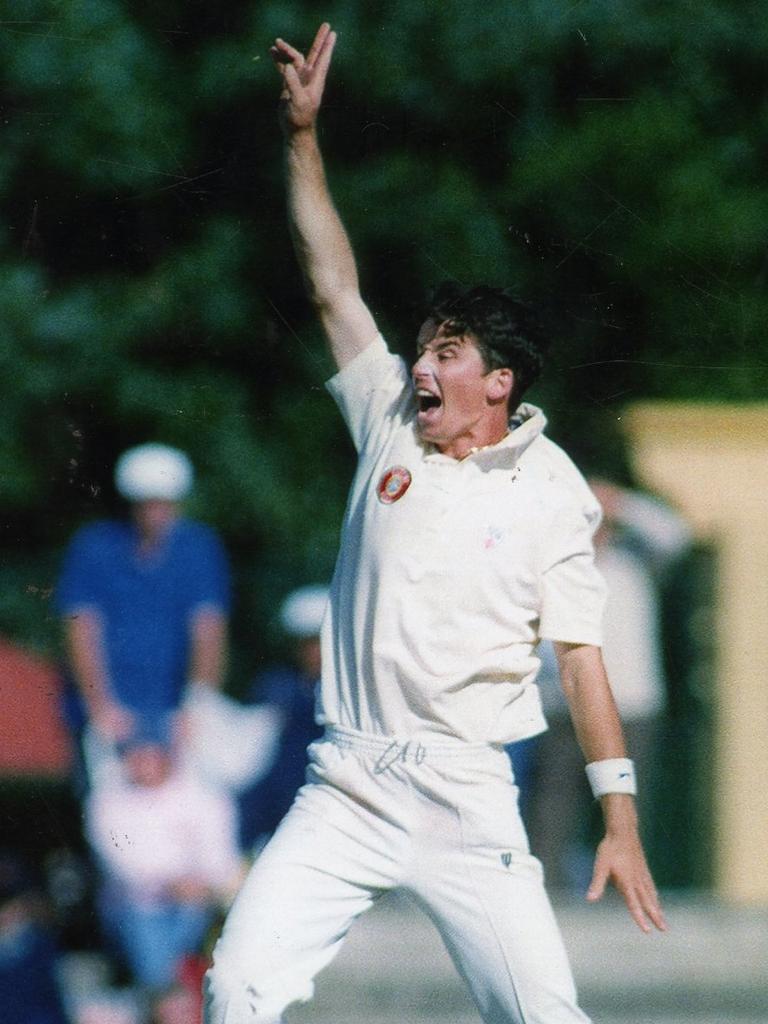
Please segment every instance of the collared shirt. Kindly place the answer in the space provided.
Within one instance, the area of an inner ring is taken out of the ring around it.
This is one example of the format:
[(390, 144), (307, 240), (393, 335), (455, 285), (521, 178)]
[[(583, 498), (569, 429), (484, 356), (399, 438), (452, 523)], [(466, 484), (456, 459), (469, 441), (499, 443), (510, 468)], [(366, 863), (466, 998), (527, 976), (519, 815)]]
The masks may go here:
[(379, 337), (328, 383), (348, 426), (360, 459), (345, 514), (341, 547), (323, 631), (322, 720), (371, 733), (407, 738), (434, 735), (472, 742), (506, 743), (536, 734), (546, 728), (534, 682), (539, 664), (535, 649), (540, 638), (599, 645), (604, 585), (593, 564), (592, 535), (600, 519), (599, 506), (569, 458), (542, 434), (546, 421), (541, 411), (527, 404), (518, 410), (525, 420), (498, 443), (457, 461), (420, 440), (416, 428), (416, 406), (408, 370)]

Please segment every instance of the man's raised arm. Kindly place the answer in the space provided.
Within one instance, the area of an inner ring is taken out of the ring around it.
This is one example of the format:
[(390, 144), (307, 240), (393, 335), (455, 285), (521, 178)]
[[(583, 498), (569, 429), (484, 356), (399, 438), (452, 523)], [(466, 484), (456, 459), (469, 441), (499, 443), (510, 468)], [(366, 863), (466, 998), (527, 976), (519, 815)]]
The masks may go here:
[(283, 80), (280, 111), (285, 144), (288, 209), (295, 250), (306, 281), (310, 298), (318, 313), (337, 367), (342, 368), (374, 340), (378, 333), (373, 317), (360, 296), (356, 264), (349, 240), (329, 193), (316, 131), (317, 119), (336, 37), (328, 24), (322, 24), (306, 57), (282, 39), (277, 39), (270, 51)]

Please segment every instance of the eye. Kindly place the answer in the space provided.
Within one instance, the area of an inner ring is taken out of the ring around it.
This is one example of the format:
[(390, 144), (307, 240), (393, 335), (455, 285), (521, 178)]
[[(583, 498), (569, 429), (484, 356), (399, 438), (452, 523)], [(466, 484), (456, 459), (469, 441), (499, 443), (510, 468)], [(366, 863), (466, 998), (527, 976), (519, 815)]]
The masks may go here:
[(456, 348), (451, 348), (449, 349), (441, 349), (438, 353), (438, 360), (443, 361), (454, 358), (456, 354)]

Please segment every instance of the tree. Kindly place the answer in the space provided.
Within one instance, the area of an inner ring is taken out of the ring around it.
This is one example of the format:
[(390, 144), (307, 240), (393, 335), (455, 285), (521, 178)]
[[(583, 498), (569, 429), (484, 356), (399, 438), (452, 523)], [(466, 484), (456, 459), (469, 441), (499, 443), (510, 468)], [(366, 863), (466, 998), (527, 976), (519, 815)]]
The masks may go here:
[(284, 222), (274, 76), (266, 50), (276, 33), (304, 42), (322, 15), (342, 30), (323, 125), (333, 187), (359, 254), (364, 289), (383, 327), (403, 351), (408, 350), (424, 292), (444, 277), (512, 285), (541, 303), (553, 337), (552, 370), (535, 395), (547, 408), (556, 436), (567, 432), (573, 447), (598, 435), (626, 402), (645, 397), (759, 400), (766, 385), (765, 130), (761, 86), (768, 30), (755, 5), (734, 2), (521, 4), (490, 0), (479, 11), (455, 0), (390, 5), (228, 2), (224, 11), (182, 0), (7, 0), (0, 23), (0, 338), (7, 393), (1, 408), (0, 498), (4, 510), (2, 629), (45, 646), (55, 634), (47, 600), (62, 546), (76, 524), (112, 505), (110, 468), (120, 449), (153, 437), (186, 447), (199, 469), (198, 512), (222, 528), (238, 568), (240, 665), (250, 667), (267, 644), (274, 603), (291, 583), (329, 576), (352, 456), (332, 406), (322, 392), (322, 349), (292, 258)]

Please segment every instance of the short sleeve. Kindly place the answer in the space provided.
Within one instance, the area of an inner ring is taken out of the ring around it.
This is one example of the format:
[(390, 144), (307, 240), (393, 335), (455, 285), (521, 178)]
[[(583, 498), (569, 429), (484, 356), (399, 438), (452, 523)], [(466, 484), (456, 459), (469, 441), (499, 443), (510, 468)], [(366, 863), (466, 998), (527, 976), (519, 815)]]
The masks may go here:
[(188, 578), (187, 603), (190, 609), (205, 607), (228, 614), (231, 602), (231, 585), (229, 561), (223, 545), (217, 534), (209, 528), (198, 526), (192, 548), (188, 553), (193, 570)]
[(541, 581), (541, 606), (539, 632), (541, 637), (560, 642), (601, 646), (602, 642), (602, 621), (607, 590), (604, 579), (596, 567), (594, 559), (593, 534), (599, 522), (599, 515), (593, 511), (569, 505), (554, 517), (547, 535)]
[(332, 378), (326, 382), (326, 387), (336, 402), (348, 428), (357, 452), (362, 451), (377, 434), (382, 425), (404, 415), (413, 400), (408, 371), (403, 360), (389, 351), (383, 338), (380, 334), (375, 341), (368, 346)]
[(98, 544), (98, 535), (93, 528), (86, 527), (75, 535), (66, 551), (55, 595), (56, 608), (60, 614), (69, 615), (80, 609), (99, 606), (101, 600), (100, 582), (104, 565), (103, 544)]

